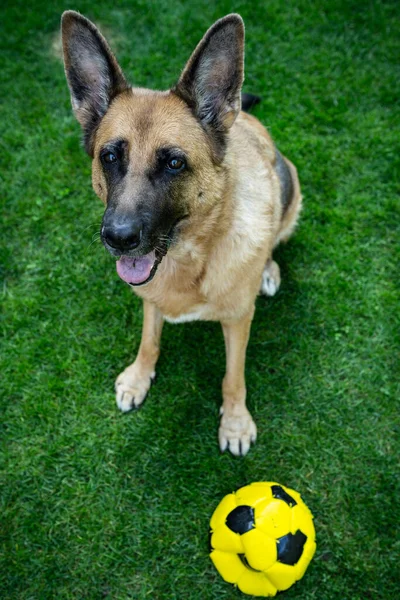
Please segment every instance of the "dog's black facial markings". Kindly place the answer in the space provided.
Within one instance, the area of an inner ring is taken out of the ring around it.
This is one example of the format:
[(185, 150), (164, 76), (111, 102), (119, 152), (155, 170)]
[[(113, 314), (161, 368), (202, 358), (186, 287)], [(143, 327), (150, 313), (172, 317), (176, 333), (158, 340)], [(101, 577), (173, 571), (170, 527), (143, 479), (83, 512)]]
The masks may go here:
[[(140, 186), (132, 191), (131, 202), (127, 201), (127, 192), (129, 192), (129, 182), (127, 178), (121, 181), (118, 174), (118, 162), (113, 158), (105, 171), (108, 178), (108, 196), (107, 207), (103, 216), (101, 235), (102, 240), (107, 250), (114, 256), (126, 256), (135, 257), (144, 256), (155, 249), (161, 259), (166, 253), (169, 247), (176, 238), (175, 228), (178, 222), (187, 216), (187, 212), (181, 198), (182, 194), (180, 180), (182, 176), (162, 173), (154, 176), (153, 183), (150, 177), (142, 176)], [(139, 243), (134, 246), (131, 242), (137, 228), (141, 233)], [(121, 192), (125, 198), (125, 202), (120, 202)]]
[(171, 178), (184, 172), (190, 172), (191, 170), (188, 159), (184, 151), (176, 147), (164, 147), (157, 149), (155, 155), (155, 164), (147, 170), (147, 175), (152, 183), (155, 184), (170, 183)]
[(107, 186), (110, 194), (117, 184), (120, 183), (127, 173), (129, 161), (128, 150), (128, 141), (121, 139), (113, 140), (105, 144), (100, 151), (99, 156), (103, 171), (107, 182)]
[(161, 243), (160, 241), (155, 251), (156, 259), (148, 278), (143, 282), (137, 284), (129, 283), (130, 287), (138, 287), (144, 285), (148, 283), (152, 280), (155, 275), (159, 265), (164, 257), (167, 253), (170, 246), (173, 245), (176, 240), (174, 239), (175, 235), (175, 231), (180, 222), (181, 222), (189, 217), (188, 213), (178, 217), (165, 237)]
[[(129, 162), (129, 147), (127, 141), (115, 139), (104, 144), (100, 150), (99, 157), (103, 172), (107, 182), (107, 207), (103, 217), (101, 238), (107, 250), (115, 257), (139, 258), (155, 252), (155, 261), (148, 278), (140, 283), (130, 283), (135, 286), (147, 284), (154, 276), (160, 263), (171, 245), (176, 243), (178, 234), (177, 224), (189, 215), (185, 203), (185, 182), (192, 172), (190, 160), (183, 149), (172, 145), (158, 148), (144, 171), (132, 171)], [(140, 229), (140, 240), (135, 246), (132, 242), (136, 229)]]

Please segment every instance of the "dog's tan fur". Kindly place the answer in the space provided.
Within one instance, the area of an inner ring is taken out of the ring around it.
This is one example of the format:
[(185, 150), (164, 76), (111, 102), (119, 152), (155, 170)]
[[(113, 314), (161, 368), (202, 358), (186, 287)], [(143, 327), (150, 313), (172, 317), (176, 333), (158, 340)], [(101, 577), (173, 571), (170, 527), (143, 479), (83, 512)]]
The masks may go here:
[(93, 146), (93, 188), (105, 203), (107, 198), (107, 184), (99, 159), (99, 151), (110, 139), (120, 138), (128, 141), (129, 151), (128, 183), (121, 192), (120, 202), (130, 203), (135, 195), (132, 191), (154, 159), (156, 149), (166, 144), (182, 148), (197, 169), (188, 181), (182, 201), (190, 204), (190, 217), (178, 224), (177, 241), (163, 259), (153, 280), (134, 290), (144, 300), (144, 318), (142, 339), (136, 360), (118, 378), (116, 384), (118, 406), (123, 410), (139, 406), (144, 399), (154, 377), (164, 319), (175, 322), (197, 319), (221, 321), (226, 349), (226, 373), (222, 387), (223, 399), (219, 437), (221, 449), (228, 447), (235, 454), (245, 454), (256, 437), (256, 427), (245, 405), (246, 395), (244, 375), (245, 355), (255, 303), (262, 282), (262, 290), (267, 293), (264, 284), (270, 280), (273, 292), (279, 287), (279, 268), (272, 260), (272, 249), (282, 240), (288, 239), (295, 226), (301, 204), (300, 188), (295, 167), (285, 158), (292, 176), (294, 193), (285, 212), (281, 200), (281, 184), (275, 168), (276, 149), (268, 133), (258, 120), (242, 111), (234, 119), (231, 111), (225, 118), (225, 125), (229, 132), (223, 161), (216, 161), (208, 136), (184, 100), (173, 92), (157, 92), (135, 88), (122, 91), (112, 102), (97, 129)]

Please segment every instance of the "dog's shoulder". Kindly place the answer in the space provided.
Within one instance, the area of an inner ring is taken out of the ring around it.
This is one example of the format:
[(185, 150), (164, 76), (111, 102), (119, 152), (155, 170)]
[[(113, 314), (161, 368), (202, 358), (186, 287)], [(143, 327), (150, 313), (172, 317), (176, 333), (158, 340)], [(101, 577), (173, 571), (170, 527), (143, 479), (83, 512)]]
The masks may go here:
[(280, 153), (266, 128), (254, 116), (241, 112), (232, 130), (232, 151), (236, 158), (237, 169), (240, 174), (238, 181), (238, 189), (240, 197), (246, 198), (257, 185), (257, 193), (254, 201), (260, 203), (260, 210), (264, 209), (267, 202), (269, 213), (283, 218), (294, 196), (297, 178), (296, 170), (286, 158)]
[(234, 144), (250, 153), (252, 158), (255, 152), (261, 156), (263, 160), (267, 160), (273, 163), (275, 159), (275, 145), (268, 131), (257, 118), (250, 114), (241, 111), (231, 131), (231, 136)]
[(230, 171), (235, 180), (232, 195), (232, 209), (234, 216), (232, 223), (232, 230), (246, 231), (251, 247), (253, 241), (257, 246), (273, 233), (278, 224), (281, 211), (280, 206), (280, 188), (279, 179), (276, 172), (276, 150), (273, 140), (263, 125), (255, 117), (241, 112), (231, 132), (230, 157)]

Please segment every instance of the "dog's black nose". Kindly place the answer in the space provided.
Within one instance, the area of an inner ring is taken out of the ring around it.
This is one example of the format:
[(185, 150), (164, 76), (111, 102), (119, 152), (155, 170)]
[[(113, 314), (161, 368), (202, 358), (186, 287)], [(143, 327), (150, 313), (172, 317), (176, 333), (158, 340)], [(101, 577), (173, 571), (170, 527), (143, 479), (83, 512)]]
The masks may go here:
[(143, 226), (141, 222), (133, 219), (123, 218), (116, 218), (115, 216), (107, 222), (103, 222), (103, 226), (101, 231), (103, 239), (107, 242), (108, 245), (117, 250), (124, 251), (132, 250), (138, 247), (141, 241), (143, 232)]

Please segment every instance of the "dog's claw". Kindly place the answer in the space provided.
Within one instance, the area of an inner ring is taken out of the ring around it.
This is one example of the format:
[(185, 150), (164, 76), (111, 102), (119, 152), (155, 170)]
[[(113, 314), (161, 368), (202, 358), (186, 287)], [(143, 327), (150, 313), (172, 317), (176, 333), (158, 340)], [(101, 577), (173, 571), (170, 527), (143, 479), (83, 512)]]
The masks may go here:
[(127, 391), (123, 391), (122, 396), (119, 401), (117, 393), (117, 405), (122, 412), (128, 412), (138, 410), (143, 404), (147, 396), (147, 393), (138, 405), (135, 401), (135, 397), (131, 393)]
[(235, 415), (231, 414), (227, 411), (222, 415), (219, 431), (219, 443), (222, 453), (227, 449), (235, 456), (245, 456), (248, 452), (252, 443), (256, 442), (257, 433), (256, 426), (249, 412), (245, 409), (242, 415)]
[(223, 438), (220, 437), (219, 442), (221, 452), (223, 453), (228, 449), (229, 443), (227, 439)]
[(141, 407), (155, 378), (155, 373), (153, 372), (147, 375), (141, 374), (135, 363), (126, 368), (118, 377), (115, 384), (116, 394), (116, 402), (119, 409), (123, 412), (128, 412), (132, 410), (136, 410)]

